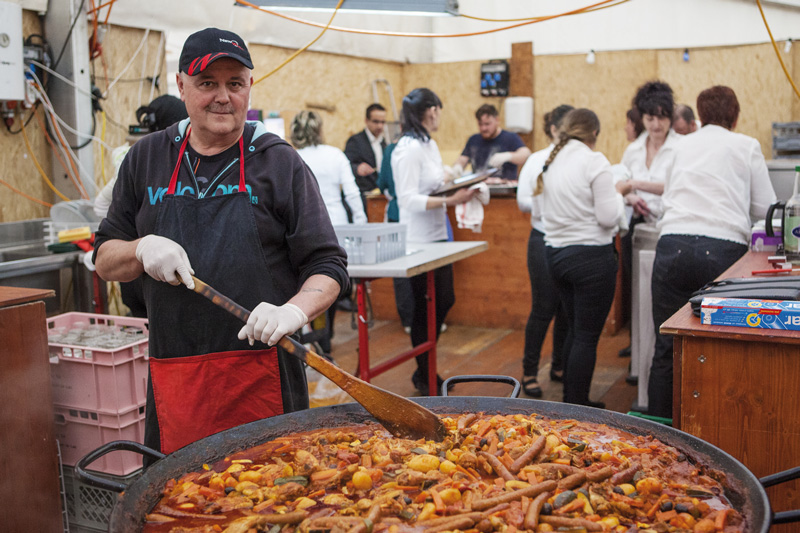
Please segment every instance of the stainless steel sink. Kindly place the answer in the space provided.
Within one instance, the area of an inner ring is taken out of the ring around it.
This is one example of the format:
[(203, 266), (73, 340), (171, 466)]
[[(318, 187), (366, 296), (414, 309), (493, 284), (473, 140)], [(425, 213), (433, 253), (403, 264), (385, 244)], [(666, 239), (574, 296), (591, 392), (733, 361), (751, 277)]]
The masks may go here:
[(52, 254), (43, 243), (41, 244), (27, 245), (18, 247), (6, 248), (0, 248), (0, 263), (23, 260), (33, 258), (51, 255)]

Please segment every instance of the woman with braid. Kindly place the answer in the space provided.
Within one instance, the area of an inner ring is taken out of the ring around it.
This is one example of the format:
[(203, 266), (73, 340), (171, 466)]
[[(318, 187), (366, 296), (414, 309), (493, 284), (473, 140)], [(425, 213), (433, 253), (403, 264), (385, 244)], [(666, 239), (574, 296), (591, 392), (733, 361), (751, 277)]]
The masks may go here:
[(618, 226), (625, 216), (623, 198), (616, 188), (608, 159), (594, 149), (601, 124), (595, 113), (588, 109), (574, 109), (564, 117), (557, 142), (538, 177), (534, 195), (543, 194), (543, 221), (550, 269), (567, 316), (568, 332), (564, 348), (563, 402), (603, 408), (605, 404), (588, 399), (596, 359), (597, 344), (614, 297), (617, 265), (613, 240)]

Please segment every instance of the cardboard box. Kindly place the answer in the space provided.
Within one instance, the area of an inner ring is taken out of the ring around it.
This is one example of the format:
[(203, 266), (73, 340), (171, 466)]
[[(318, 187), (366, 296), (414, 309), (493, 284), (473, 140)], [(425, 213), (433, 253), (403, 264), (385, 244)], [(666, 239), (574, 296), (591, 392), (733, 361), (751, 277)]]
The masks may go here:
[(800, 301), (783, 301), (708, 297), (703, 299), (701, 310), (701, 319), (703, 324), (732, 326), (767, 329), (796, 330), (800, 331)]

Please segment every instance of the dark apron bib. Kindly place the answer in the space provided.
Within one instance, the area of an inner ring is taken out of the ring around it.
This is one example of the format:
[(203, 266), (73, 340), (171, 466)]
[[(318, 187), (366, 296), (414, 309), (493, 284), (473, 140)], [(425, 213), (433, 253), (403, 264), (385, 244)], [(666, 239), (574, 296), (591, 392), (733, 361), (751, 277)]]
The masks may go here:
[[(145, 275), (144, 284), (150, 324), (150, 379), (146, 420), (145, 443), (167, 454), (204, 437), (245, 423), (284, 413), (285, 393), (305, 388), (303, 368), (283, 368), (276, 349), (254, 349), (245, 341), (237, 340), (236, 333), (243, 325), (238, 319), (184, 286), (175, 286), (156, 281)], [(243, 139), (240, 138), (240, 175), (238, 192), (208, 198), (174, 194), (181, 163), (189, 135), (187, 131), (170, 184), (158, 212), (155, 233), (173, 240), (183, 246), (198, 277), (249, 309), (275, 295), (263, 255), (249, 194), (245, 188), (243, 157)], [(295, 406), (290, 400), (288, 411), (304, 407), (301, 400), (308, 397), (301, 392)], [(288, 391), (283, 390), (282, 381), (288, 384)]]

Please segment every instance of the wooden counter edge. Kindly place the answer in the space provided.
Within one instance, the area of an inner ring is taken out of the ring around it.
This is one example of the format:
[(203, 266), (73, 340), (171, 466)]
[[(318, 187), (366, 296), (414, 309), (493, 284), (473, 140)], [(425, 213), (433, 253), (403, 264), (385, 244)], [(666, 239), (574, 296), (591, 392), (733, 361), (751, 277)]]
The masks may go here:
[(55, 297), (55, 291), (49, 289), (27, 288), (4, 286), (0, 286), (0, 307), (4, 307), (26, 303), (42, 299)]

